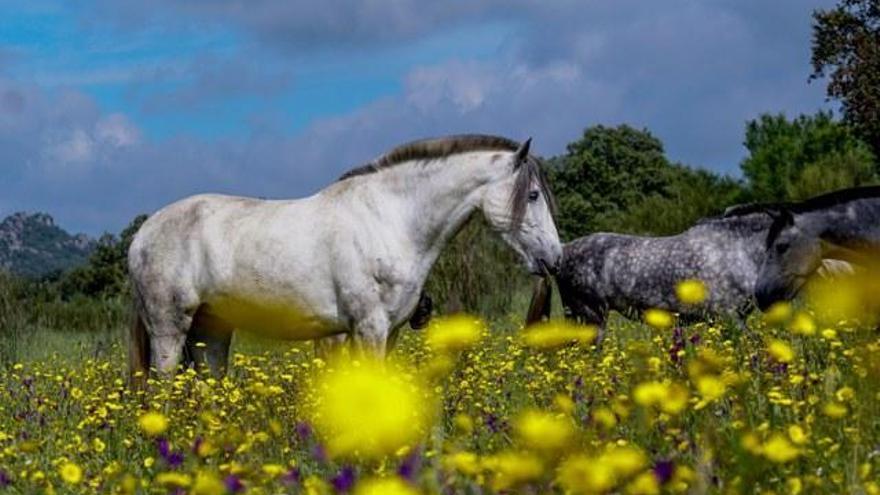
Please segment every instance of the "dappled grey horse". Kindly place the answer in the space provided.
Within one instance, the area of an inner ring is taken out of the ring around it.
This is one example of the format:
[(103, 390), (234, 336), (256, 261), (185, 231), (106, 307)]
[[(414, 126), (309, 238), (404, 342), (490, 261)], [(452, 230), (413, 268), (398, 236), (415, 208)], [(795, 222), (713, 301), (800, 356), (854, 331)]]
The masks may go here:
[(218, 195), (197, 195), (167, 206), (148, 218), (132, 241), (128, 259), (137, 315), (133, 326), (130, 353), (132, 374), (152, 368), (170, 373), (179, 365), (186, 346), (194, 359), (220, 374), (225, 369), (231, 335), (236, 328), (289, 340), (321, 339), (346, 333), (356, 351), (382, 356), (393, 342), (399, 326), (414, 313), (425, 279), (444, 246), (476, 210), (481, 210), (490, 225), (518, 253), (531, 273), (546, 273), (557, 268), (562, 252), (552, 214), (552, 200), (537, 159), (529, 154), (529, 141), (521, 144), (495, 136), (467, 135), (420, 141), (404, 145), (353, 171), (313, 196), (296, 200), (266, 200)]
[[(615, 310), (629, 316), (649, 308), (659, 308), (678, 313), (686, 318), (704, 317), (708, 314), (731, 316), (741, 321), (753, 305), (752, 300), (757, 274), (765, 253), (764, 242), (773, 219), (765, 210), (748, 205), (730, 207), (724, 215), (705, 219), (678, 235), (655, 237), (601, 233), (585, 236), (564, 245), (562, 264), (556, 278), (566, 315), (583, 323), (597, 325), (602, 332), (609, 311)], [(545, 277), (536, 285), (527, 319), (527, 325), (550, 316), (550, 277)], [(686, 279), (699, 279), (708, 288), (708, 296), (701, 305), (682, 304), (676, 297), (676, 285)]]
[(775, 302), (793, 298), (803, 286), (824, 258), (840, 259), (856, 265), (877, 263), (880, 259), (880, 187), (872, 186), (841, 190), (815, 197), (799, 203), (769, 204), (762, 205), (775, 219), (771, 226), (765, 243), (766, 255), (760, 268), (754, 295), (760, 308), (765, 309)]

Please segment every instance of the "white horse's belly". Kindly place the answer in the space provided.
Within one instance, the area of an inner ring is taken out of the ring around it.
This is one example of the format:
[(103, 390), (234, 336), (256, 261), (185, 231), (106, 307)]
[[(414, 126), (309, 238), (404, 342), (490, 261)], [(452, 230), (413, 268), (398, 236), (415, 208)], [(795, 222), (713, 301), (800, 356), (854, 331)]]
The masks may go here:
[(304, 307), (296, 304), (266, 301), (243, 297), (223, 296), (207, 302), (207, 311), (225, 321), (238, 330), (242, 330), (259, 335), (284, 340), (308, 340), (341, 333), (346, 330), (335, 318), (323, 317)]

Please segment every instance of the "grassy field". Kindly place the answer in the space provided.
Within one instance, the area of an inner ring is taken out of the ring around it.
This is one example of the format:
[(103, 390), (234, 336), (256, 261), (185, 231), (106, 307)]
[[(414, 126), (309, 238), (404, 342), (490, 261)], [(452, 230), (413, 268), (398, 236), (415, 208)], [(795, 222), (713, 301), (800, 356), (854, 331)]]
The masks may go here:
[(590, 331), (554, 323), (524, 335), (516, 314), (480, 326), (470, 320), (439, 320), (426, 332), (406, 331), (388, 367), (348, 366), (315, 360), (310, 346), (237, 337), (230, 375), (219, 381), (188, 370), (173, 380), (152, 383), (148, 391), (134, 391), (125, 384), (124, 309), (120, 303), (104, 303), (74, 331), (32, 321), (15, 333), (15, 355), (0, 375), (0, 484), (9, 493), (495, 493), (878, 493), (880, 339), (874, 330), (816, 324), (804, 314), (778, 315), (772, 325), (755, 315), (746, 333), (723, 324), (660, 328), (615, 318), (600, 350), (589, 342)]

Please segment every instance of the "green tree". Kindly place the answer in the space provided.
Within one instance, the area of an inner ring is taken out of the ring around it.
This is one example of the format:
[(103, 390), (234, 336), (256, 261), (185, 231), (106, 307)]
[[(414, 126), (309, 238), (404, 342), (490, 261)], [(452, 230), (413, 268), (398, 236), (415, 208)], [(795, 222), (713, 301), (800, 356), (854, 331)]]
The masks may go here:
[(791, 121), (781, 114), (773, 115), (766, 114), (747, 123), (745, 145), (750, 154), (740, 164), (747, 181), (751, 199), (761, 201), (796, 200), (803, 199), (825, 191), (875, 182), (876, 175), (873, 155), (868, 146), (855, 135), (850, 127), (833, 119), (829, 112), (820, 112), (811, 116), (802, 115)]
[(62, 297), (67, 298), (77, 295), (108, 298), (126, 294), (128, 286), (127, 277), (127, 257), (128, 249), (135, 234), (148, 215), (138, 215), (117, 237), (111, 234), (106, 234), (101, 237), (96, 248), (90, 257), (87, 264), (76, 268), (62, 275), (57, 283)]
[(665, 156), (662, 143), (647, 130), (638, 130), (626, 125), (616, 127), (594, 126), (585, 131), (582, 138), (568, 145), (567, 154), (550, 160), (549, 174), (560, 210), (557, 221), (563, 240), (570, 240), (595, 231), (613, 231), (652, 234), (667, 234), (683, 230), (699, 218), (718, 212), (740, 195), (741, 187), (737, 182), (705, 171), (697, 171), (681, 165), (672, 164)]
[(813, 14), (812, 68), (811, 80), (828, 76), (827, 96), (840, 101), (845, 121), (853, 126), (861, 137), (871, 146), (875, 155), (880, 156), (880, 0), (842, 0), (834, 9), (816, 10)]

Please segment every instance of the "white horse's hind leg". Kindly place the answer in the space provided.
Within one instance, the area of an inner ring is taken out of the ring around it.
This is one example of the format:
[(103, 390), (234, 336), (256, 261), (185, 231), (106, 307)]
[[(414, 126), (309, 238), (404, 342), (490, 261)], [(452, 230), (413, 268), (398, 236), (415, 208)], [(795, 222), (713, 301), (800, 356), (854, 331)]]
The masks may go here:
[(191, 326), (186, 339), (186, 347), (188, 356), (197, 370), (207, 367), (213, 376), (219, 378), (226, 374), (229, 350), (234, 329), (229, 323), (205, 311), (203, 307), (195, 313)]

